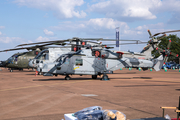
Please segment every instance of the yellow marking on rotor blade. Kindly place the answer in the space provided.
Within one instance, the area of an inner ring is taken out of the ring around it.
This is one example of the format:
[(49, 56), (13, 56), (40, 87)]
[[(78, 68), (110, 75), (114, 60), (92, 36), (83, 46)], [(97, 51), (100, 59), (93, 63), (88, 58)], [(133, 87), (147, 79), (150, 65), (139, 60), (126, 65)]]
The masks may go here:
[(94, 81), (92, 80), (86, 80), (84, 81), (78, 81), (70, 82), (66, 83), (68, 82), (62, 83), (48, 84), (40, 85), (30, 86), (22, 87), (14, 88), (4, 89), (0, 90), (0, 92), (6, 91), (17, 90), (22, 89), (33, 88), (37, 87), (48, 86), (61, 84), (61, 85), (65, 84), (69, 84), (81, 82)]
[(78, 67), (79, 69), (79, 65), (77, 68), (76, 66), (73, 70), (77, 69)]

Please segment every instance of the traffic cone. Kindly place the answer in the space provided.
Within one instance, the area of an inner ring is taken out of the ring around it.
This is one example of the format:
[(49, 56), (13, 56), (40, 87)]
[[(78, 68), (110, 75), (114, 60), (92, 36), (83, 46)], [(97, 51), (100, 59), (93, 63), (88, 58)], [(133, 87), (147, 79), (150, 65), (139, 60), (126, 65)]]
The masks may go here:
[(167, 72), (167, 68), (165, 66), (164, 68), (165, 72)]
[(38, 71), (36, 71), (35, 76), (39, 75), (38, 74)]
[(175, 70), (175, 67), (173, 67), (173, 70)]

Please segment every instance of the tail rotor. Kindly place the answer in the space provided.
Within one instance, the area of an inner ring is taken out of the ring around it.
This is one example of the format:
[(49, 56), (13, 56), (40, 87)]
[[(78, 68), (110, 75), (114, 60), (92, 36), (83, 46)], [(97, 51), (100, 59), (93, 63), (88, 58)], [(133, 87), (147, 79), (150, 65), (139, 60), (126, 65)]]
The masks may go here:
[(168, 61), (168, 57), (171, 55), (177, 57), (179, 57), (179, 55), (170, 51), (171, 42), (171, 38), (169, 38), (169, 42), (167, 46), (167, 49), (164, 49), (164, 50), (160, 48), (156, 47), (156, 51), (157, 50), (161, 53), (163, 54), (164, 58), (164, 64)]

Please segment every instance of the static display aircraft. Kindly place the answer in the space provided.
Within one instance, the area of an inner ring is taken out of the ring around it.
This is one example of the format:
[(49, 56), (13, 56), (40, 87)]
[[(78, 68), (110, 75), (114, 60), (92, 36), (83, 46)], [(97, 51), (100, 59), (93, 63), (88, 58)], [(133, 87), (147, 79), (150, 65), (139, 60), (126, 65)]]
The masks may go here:
[[(138, 54), (136, 54), (136, 57), (132, 57), (124, 56), (124, 52), (120, 51), (114, 51), (101, 48), (89, 47), (87, 48), (88, 45), (78, 45), (81, 47), (78, 49), (75, 50), (77, 51), (72, 51), (66, 54), (61, 55), (55, 62), (45, 64), (41, 63), (39, 63), (38, 72), (40, 72), (44, 73), (44, 76), (51, 76), (56, 75), (54, 76), (61, 75), (66, 75), (65, 79), (68, 80), (70, 79), (70, 75), (76, 74), (81, 75), (92, 75), (92, 78), (95, 79), (97, 78), (97, 75), (103, 75), (101, 80), (107, 80), (109, 79), (107, 75), (108, 74), (112, 74), (114, 70), (116, 70), (125, 67), (140, 67), (145, 69), (143, 70), (147, 70), (149, 68), (153, 68), (157, 71), (158, 71), (162, 68), (163, 62), (165, 57), (167, 57), (167, 52), (163, 51), (164, 50), (158, 49), (163, 53), (158, 58), (149, 60), (141, 59), (143, 55), (145, 57), (151, 55), (151, 51), (155, 49), (157, 50), (160, 39), (165, 36), (165, 35), (162, 36), (157, 39), (154, 38), (154, 36), (167, 33), (171, 31), (160, 33), (158, 33), (152, 36), (150, 31), (148, 31), (152, 40), (150, 40), (148, 45)], [(176, 31), (172, 31), (171, 32), (178, 32)], [(78, 39), (78, 41), (80, 40), (82, 39)]]
[[(67, 45), (72, 45), (70, 46), (64, 46), (63, 44), (63, 47), (50, 47), (46, 49), (45, 49), (39, 53), (36, 57), (29, 62), (29, 66), (35, 68), (37, 68), (38, 64), (41, 63), (46, 63), (53, 62), (61, 55), (65, 53), (67, 53), (74, 50), (75, 49), (77, 48), (71, 44), (75, 44), (75, 42), (69, 42), (71, 43)], [(92, 45), (93, 44), (99, 44), (94, 42), (93, 43), (91, 42), (92, 43), (88, 43)], [(40, 44), (40, 42), (39, 42), (35, 44)], [(49, 42), (51, 42), (50, 40)], [(63, 40), (62, 42), (64, 42)]]
[[(28, 69), (30, 68), (28, 64), (30, 60), (34, 58), (41, 50), (39, 49), (35, 49), (37, 50), (32, 50), (28, 52), (16, 53), (14, 54), (9, 58), (5, 61), (1, 61), (1, 63), (0, 67), (5, 67), (9, 68), (10, 72), (13, 72), (13, 70), (17, 70), (17, 69), (19, 70)], [(0, 51), (0, 52), (4, 52), (5, 51)], [(11, 49), (7, 50), (10, 51), (10, 50)]]
[[(47, 49), (47, 47), (44, 47), (52, 44), (42, 44), (44, 45), (40, 45), (25, 47), (23, 47), (11, 49), (1, 50), (0, 52), (4, 52), (18, 50), (26, 49), (28, 50), (27, 52), (17, 53), (16, 53), (9, 58), (5, 61), (1, 61), (0, 66), (1, 67), (5, 67), (9, 68), (10, 72), (14, 72), (12, 71), (17, 69), (20, 70), (27, 69), (31, 68), (34, 69), (33, 67), (29, 66), (29, 62), (30, 60), (35, 58), (43, 49)], [(62, 45), (63, 44), (55, 43), (58, 45)], [(47, 42), (43, 42), (41, 43), (45, 43)], [(33, 44), (32, 42), (31, 44)], [(17, 45), (16, 47), (18, 47)]]
[[(61, 45), (64, 47), (50, 47), (41, 51), (34, 59), (30, 60), (29, 65), (29, 66), (33, 68), (37, 68), (39, 65), (39, 63), (43, 63), (44, 64), (53, 62), (61, 55), (67, 53), (71, 51), (76, 51), (86, 46), (86, 48), (91, 48), (89, 47), (98, 48), (96, 47), (101, 48), (106, 46), (101, 45), (101, 42), (85, 41), (88, 40), (92, 40), (92, 38), (85, 38), (87, 39), (81, 38), (72, 38), (72, 39), (53, 41), (39, 42), (37, 43), (23, 44), (17, 46), (22, 46), (33, 45), (38, 44), (38, 46), (46, 46), (47, 44), (50, 45)], [(103, 38), (101, 38), (93, 38), (93, 40), (99, 40)], [(136, 41), (137, 43), (137, 40), (125, 40), (128, 41)], [(38, 74), (41, 74), (41, 72), (38, 72)], [(111, 47), (105, 47), (108, 48), (113, 48)], [(121, 41), (123, 41), (122, 39)], [(67, 42), (69, 43), (66, 43)]]
[(41, 73), (45, 73), (44, 76), (51, 76), (56, 75), (54, 76), (61, 75), (66, 75), (65, 79), (68, 80), (70, 79), (69, 75), (75, 74), (82, 75), (92, 75), (92, 78), (95, 79), (97, 78), (97, 75), (103, 75), (102, 80), (108, 80), (108, 76), (105, 74), (112, 74), (114, 70), (116, 70), (125, 67), (139, 67), (147, 69), (148, 68), (153, 68), (158, 71), (159, 70), (160, 70), (163, 64), (163, 55), (162, 55), (158, 58), (151, 61), (150, 60), (146, 60), (134, 58), (123, 57), (123, 52), (99, 49), (82, 49), (84, 50), (79, 50), (76, 52), (70, 52), (66, 54), (61, 55), (55, 62), (51, 63), (44, 64), (40, 65), (39, 66), (37, 70), (43, 72)]

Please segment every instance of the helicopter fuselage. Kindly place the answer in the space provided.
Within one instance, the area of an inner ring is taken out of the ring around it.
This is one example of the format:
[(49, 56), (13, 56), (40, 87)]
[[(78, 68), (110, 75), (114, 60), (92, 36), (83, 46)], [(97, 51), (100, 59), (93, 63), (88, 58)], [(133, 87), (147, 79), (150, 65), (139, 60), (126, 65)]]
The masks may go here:
[[(40, 71), (43, 73), (49, 73), (44, 75), (69, 75), (73, 74), (86, 75), (95, 75), (108, 74), (112, 74), (114, 70), (116, 70), (125, 67), (140, 67), (149, 68), (153, 67), (153, 63), (152, 61), (134, 58), (121, 57), (123, 53), (120, 52), (120, 53), (108, 50), (99, 50), (100, 53), (99, 53), (95, 51), (95, 55), (94, 55), (92, 50), (89, 49), (85, 50), (87, 49), (83, 50), (78, 54), (72, 54), (74, 55), (69, 54), (65, 54), (65, 55), (60, 57), (56, 62), (52, 63), (44, 64), (40, 64), (40, 68), (39, 66), (37, 70), (40, 72)], [(97, 56), (97, 54), (100, 54), (100, 56)]]

